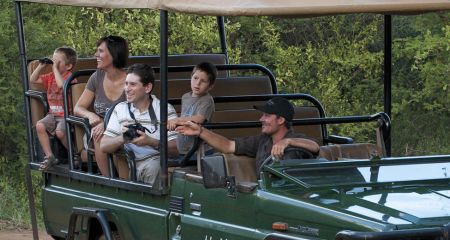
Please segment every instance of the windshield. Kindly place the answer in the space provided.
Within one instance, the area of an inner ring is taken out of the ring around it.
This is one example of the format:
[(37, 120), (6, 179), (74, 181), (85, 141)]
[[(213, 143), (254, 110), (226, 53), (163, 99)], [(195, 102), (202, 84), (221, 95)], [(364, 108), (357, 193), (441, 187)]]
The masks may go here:
[(394, 183), (399, 182), (422, 181), (442, 179), (449, 179), (450, 162), (441, 162), (437, 163), (406, 164), (396, 165), (374, 166), (366, 166), (362, 167), (351, 165), (353, 166), (348, 165), (328, 167), (285, 169), (283, 172), (288, 175), (303, 183), (302, 185), (311, 187), (318, 186), (357, 185), (363, 185), (377, 183)]

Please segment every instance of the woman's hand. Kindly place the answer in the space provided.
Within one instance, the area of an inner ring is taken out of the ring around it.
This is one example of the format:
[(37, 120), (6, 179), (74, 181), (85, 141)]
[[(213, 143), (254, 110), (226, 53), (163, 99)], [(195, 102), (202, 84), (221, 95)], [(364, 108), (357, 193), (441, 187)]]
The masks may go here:
[(93, 139), (97, 142), (100, 141), (100, 140), (102, 136), (104, 131), (104, 127), (102, 123), (98, 124), (91, 129)]
[(86, 116), (89, 120), (89, 124), (93, 127), (94, 127), (98, 125), (102, 125), (104, 124), (99, 124), (103, 122), (102, 118), (101, 118), (96, 114), (91, 112)]

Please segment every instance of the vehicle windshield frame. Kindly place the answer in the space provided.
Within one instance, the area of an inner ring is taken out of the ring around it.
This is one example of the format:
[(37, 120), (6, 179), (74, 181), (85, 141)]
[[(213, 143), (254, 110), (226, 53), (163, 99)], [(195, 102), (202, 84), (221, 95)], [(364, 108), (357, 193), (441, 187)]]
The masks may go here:
[[(398, 166), (407, 165), (411, 166), (429, 164), (450, 163), (450, 155), (440, 155), (436, 156), (404, 157), (395, 157), (359, 160), (350, 160), (352, 159), (338, 161), (320, 162), (314, 163), (310, 162), (306, 163), (301, 163), (302, 160), (292, 160), (286, 163), (281, 162), (270, 165), (264, 166), (263, 177), (268, 180), (272, 178), (267, 175), (271, 174), (279, 177), (275, 180), (270, 180), (272, 186), (283, 186), (295, 184), (304, 189), (311, 190), (320, 189), (365, 187), (388, 186), (412, 186), (443, 183), (441, 184), (446, 184), (450, 183), (450, 177), (434, 178), (430, 178), (426, 179), (421, 175), (415, 179), (411, 179), (390, 181), (380, 181), (376, 178), (380, 168), (392, 166)], [(290, 173), (297, 172), (304, 172), (317, 170), (321, 173), (317, 178), (321, 178), (328, 171), (332, 171), (337, 169), (356, 170), (360, 173), (362, 168), (370, 168), (371, 172), (370, 181), (350, 182), (326, 182), (318, 184), (310, 183), (318, 180), (316, 179), (308, 182)]]

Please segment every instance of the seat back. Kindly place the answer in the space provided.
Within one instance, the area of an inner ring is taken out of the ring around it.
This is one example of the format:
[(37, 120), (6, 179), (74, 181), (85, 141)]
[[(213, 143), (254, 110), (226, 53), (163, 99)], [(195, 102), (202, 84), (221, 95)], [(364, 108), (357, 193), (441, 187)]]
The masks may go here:
[[(83, 141), (83, 137), (85, 133), (84, 128), (78, 125), (74, 125), (74, 135), (75, 139), (74, 144), (74, 153), (77, 153), (81, 155), (83, 161), (87, 161), (87, 159), (84, 154), (80, 154), (84, 147)], [(71, 97), (72, 101), (71, 102), (72, 104), (71, 109), (73, 109), (76, 103), (85, 89), (86, 83), (82, 82), (81, 83), (77, 83), (71, 86)], [(90, 106), (88, 110), (93, 111), (93, 106)]]
[[(44, 106), (41, 101), (41, 100), (35, 98), (31, 98), (30, 101), (31, 114), (32, 126), (36, 126), (37, 121), (43, 118), (46, 114), (46, 110)], [(30, 83), (29, 86), (30, 90), (33, 90), (46, 93), (46, 90), (42, 84), (34, 83)], [(28, 72), (31, 77), (31, 73), (36, 69), (39, 64), (38, 60), (33, 60), (35, 61), (31, 61), (28, 65)], [(50, 66), (46, 66), (46, 68), (42, 71), (46, 73), (51, 71), (51, 67)]]
[(376, 144), (368, 143), (358, 143), (354, 144), (338, 144), (322, 146), (320, 148), (319, 156), (326, 159), (334, 161), (345, 159), (369, 159), (375, 156), (384, 157), (381, 150)]
[[(321, 125), (298, 125), (293, 127), (296, 132), (304, 133), (307, 137), (314, 139), (319, 145), (323, 145), (324, 143), (324, 138), (323, 140), (324, 134)], [(310, 106), (295, 106), (294, 109), (295, 113), (294, 118), (295, 119), (320, 118), (320, 114), (318, 109), (316, 108), (318, 107)]]
[[(257, 110), (253, 109), (241, 109), (237, 110), (229, 110), (217, 111), (213, 114), (212, 123), (230, 122), (247, 121), (258, 121), (261, 116), (261, 112)], [(213, 130), (213, 131), (226, 137), (230, 138), (255, 135), (260, 133), (261, 129), (260, 127), (249, 127), (247, 128), (216, 129)], [(323, 145), (323, 138), (322, 129), (320, 125), (299, 125), (294, 127), (293, 125), (294, 131), (299, 132), (304, 134), (308, 137), (314, 139), (319, 145)], [(319, 117), (319, 112), (316, 107), (310, 106), (297, 106), (294, 108), (295, 112), (294, 119), (317, 118)]]
[(245, 182), (256, 182), (257, 178), (255, 158), (248, 157), (243, 155), (225, 154), (224, 153), (228, 177), (229, 176), (234, 176), (236, 183)]
[[(268, 77), (260, 76), (254, 76), (252, 77), (227, 77), (217, 78), (214, 86), (210, 93), (212, 97), (231, 96), (249, 95), (268, 94), (272, 94), (272, 85)], [(190, 79), (169, 79), (167, 83), (168, 85), (168, 99), (180, 99), (184, 93), (191, 92)], [(261, 104), (261, 102), (255, 101), (250, 102), (248, 101), (243, 101), (241, 102), (237, 102), (215, 103), (215, 107), (216, 111), (227, 110), (252, 108), (256, 104)], [(152, 92), (154, 94), (158, 97), (160, 97), (160, 81), (156, 79)], [(181, 107), (178, 105), (174, 105), (175, 109), (179, 112)]]

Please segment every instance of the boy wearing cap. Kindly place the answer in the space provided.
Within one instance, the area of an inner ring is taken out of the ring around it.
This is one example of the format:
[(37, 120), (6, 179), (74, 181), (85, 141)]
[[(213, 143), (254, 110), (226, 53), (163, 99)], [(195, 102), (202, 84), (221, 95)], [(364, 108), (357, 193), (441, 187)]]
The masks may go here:
[(294, 109), (291, 103), (284, 98), (279, 97), (275, 97), (266, 102), (266, 104), (253, 107), (263, 113), (259, 120), (262, 124), (261, 133), (255, 136), (239, 137), (231, 140), (206, 129), (199, 125), (192, 122), (186, 122), (181, 126), (177, 127), (176, 131), (183, 135), (198, 136), (217, 150), (223, 153), (233, 153), (237, 155), (245, 155), (256, 158), (256, 169), (259, 169), (263, 161), (271, 155), (277, 158), (281, 159), (283, 155), (284, 151), (287, 147), (299, 147), (307, 150), (315, 156), (319, 150), (319, 145), (314, 141), (306, 138), (303, 134), (294, 132), (291, 128), (291, 124), (294, 114)]

